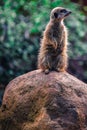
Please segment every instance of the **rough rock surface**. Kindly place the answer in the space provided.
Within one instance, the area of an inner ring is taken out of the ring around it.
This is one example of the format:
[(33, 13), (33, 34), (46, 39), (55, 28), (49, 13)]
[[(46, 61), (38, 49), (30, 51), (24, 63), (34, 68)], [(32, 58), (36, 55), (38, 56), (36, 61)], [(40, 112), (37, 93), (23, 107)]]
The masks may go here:
[(82, 82), (76, 78), (65, 72), (64, 73), (52, 72), (47, 75), (46, 75), (39, 70), (36, 70), (18, 77), (17, 78), (10, 82), (5, 91), (5, 93), (3, 99), (3, 103), (0, 109), (0, 130), (87, 130), (87, 85)]

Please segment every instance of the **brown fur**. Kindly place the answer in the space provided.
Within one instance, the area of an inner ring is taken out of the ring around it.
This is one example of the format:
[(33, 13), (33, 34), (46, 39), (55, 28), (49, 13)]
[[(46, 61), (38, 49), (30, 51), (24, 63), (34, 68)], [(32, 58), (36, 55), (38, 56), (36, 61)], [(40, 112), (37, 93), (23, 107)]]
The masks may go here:
[(41, 70), (48, 74), (49, 70), (55, 70), (59, 72), (65, 71), (67, 68), (68, 59), (67, 52), (67, 32), (66, 28), (63, 23), (63, 18), (59, 18), (59, 20), (57, 17), (57, 19), (53, 17), (54, 12), (58, 12), (63, 8), (58, 7), (54, 9), (53, 9), (51, 13), (51, 17), (49, 22), (43, 34), (43, 39), (41, 41), (41, 45), (38, 57), (38, 68), (43, 69)]

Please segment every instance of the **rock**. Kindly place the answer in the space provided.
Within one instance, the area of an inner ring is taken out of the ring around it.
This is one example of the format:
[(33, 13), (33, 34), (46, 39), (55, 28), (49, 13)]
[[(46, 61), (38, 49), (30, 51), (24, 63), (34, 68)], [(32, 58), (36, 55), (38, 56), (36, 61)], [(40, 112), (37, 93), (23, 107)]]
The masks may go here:
[(54, 71), (46, 75), (40, 70), (37, 70), (33, 71), (18, 77), (9, 83), (9, 84), (6, 88), (3, 99), (2, 105), (0, 109), (0, 130), (87, 130), (87, 85), (81, 81), (66, 72), (59, 73)]

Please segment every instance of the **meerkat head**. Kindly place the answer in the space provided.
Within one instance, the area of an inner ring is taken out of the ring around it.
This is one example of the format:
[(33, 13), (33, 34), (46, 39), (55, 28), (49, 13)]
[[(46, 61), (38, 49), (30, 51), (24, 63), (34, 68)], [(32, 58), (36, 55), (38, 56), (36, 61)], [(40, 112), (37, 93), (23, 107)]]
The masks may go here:
[(57, 7), (52, 10), (50, 15), (50, 19), (56, 21), (54, 20), (59, 21), (60, 21), (67, 17), (70, 13), (71, 15), (71, 11), (66, 9), (62, 7)]

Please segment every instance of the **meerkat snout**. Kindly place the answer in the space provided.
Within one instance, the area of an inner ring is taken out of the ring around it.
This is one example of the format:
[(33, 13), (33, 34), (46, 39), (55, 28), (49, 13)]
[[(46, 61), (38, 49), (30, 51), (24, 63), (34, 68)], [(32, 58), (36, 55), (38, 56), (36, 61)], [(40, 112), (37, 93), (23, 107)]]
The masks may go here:
[(57, 7), (51, 11), (50, 19), (53, 20), (62, 20), (67, 16), (72, 13), (71, 11), (61, 7)]

